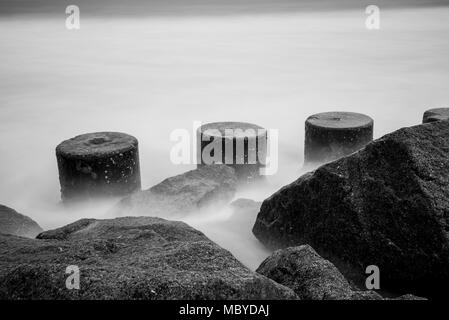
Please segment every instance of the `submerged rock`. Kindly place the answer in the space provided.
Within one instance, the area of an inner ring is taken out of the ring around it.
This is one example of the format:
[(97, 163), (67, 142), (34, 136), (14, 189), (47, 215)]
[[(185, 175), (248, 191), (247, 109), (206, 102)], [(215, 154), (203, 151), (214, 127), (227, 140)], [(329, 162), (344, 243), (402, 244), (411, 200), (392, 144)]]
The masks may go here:
[(229, 205), (232, 214), (228, 220), (221, 224), (224, 225), (228, 225), (227, 229), (231, 230), (241, 235), (246, 235), (244, 239), (248, 239), (249, 236), (254, 237), (251, 233), (251, 228), (255, 220), (260, 209), (261, 203), (248, 199), (241, 198), (234, 201)]
[[(293, 299), (297, 298), (293, 291), (273, 281), (246, 268), (229, 253), (208, 239), (200, 232), (183, 223), (148, 217), (129, 217), (106, 220), (84, 219), (59, 229), (42, 233), (34, 240), (12, 236), (0, 235), (0, 299)], [(70, 274), (65, 274), (67, 266), (78, 266), (80, 273), (80, 290), (70, 290), (66, 288), (66, 280)]]
[(249, 199), (243, 198), (239, 198), (231, 203), (230, 206), (234, 211), (238, 214), (244, 215), (246, 213), (251, 213), (259, 210), (262, 203)]
[(228, 229), (229, 229), (240, 234), (247, 234), (253, 236), (251, 233), (251, 228), (258, 213), (262, 202), (258, 202), (248, 199), (241, 198), (236, 200), (229, 204), (229, 208), (231, 212), (229, 219), (220, 223), (223, 225), (228, 225)]
[(43, 231), (43, 230), (35, 221), (28, 217), (19, 213), (12, 209), (6, 206), (0, 205), (0, 233), (13, 235), (31, 238), (33, 238)]
[(154, 186), (147, 190), (135, 193), (125, 198), (118, 205), (116, 211), (128, 215), (147, 215), (163, 217), (168, 217), (176, 215), (181, 216), (191, 212), (212, 206), (217, 206), (229, 203), (235, 194), (237, 182), (234, 169), (225, 165), (209, 165), (169, 178)]
[(357, 153), (323, 166), (312, 172), (306, 174), (273, 195), (263, 203), (253, 230), (257, 238), (272, 249), (305, 244), (310, 244), (319, 254), (333, 262), (348, 277), (360, 280), (365, 279), (365, 268), (371, 264), (380, 268), (382, 286), (402, 291), (436, 296), (440, 290), (444, 291), (449, 279), (449, 121), (441, 121), (429, 124), (400, 129), (373, 142)]
[(251, 233), (251, 227), (260, 209), (262, 203), (250, 199), (240, 198), (231, 203), (229, 206), (232, 212), (232, 217), (231, 215), (230, 221), (237, 227), (241, 226), (245, 226), (245, 228), (250, 227), (244, 231)]

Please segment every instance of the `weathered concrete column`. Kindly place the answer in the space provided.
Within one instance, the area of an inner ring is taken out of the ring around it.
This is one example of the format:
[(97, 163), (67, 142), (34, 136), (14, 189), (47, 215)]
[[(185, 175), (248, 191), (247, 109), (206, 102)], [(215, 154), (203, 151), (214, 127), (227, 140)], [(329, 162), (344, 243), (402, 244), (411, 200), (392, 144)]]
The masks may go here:
[(254, 124), (238, 122), (218, 122), (206, 124), (200, 127), (197, 132), (198, 150), (198, 166), (221, 163), (228, 165), (234, 168), (237, 176), (240, 181), (249, 182), (260, 177), (260, 169), (264, 167), (266, 159), (267, 149), (267, 130)]
[(368, 116), (362, 114), (349, 112), (327, 112), (313, 115), (308, 118), (305, 123), (305, 164), (308, 165), (326, 163), (350, 154), (360, 149), (373, 140), (373, 119)]
[(426, 111), (423, 116), (423, 124), (426, 123), (434, 122), (449, 119), (449, 108), (435, 108)]
[(56, 149), (62, 200), (65, 201), (98, 197), (121, 196), (129, 194), (141, 188), (138, 146), (137, 139), (127, 134), (115, 132), (99, 132), (80, 135), (59, 144)]

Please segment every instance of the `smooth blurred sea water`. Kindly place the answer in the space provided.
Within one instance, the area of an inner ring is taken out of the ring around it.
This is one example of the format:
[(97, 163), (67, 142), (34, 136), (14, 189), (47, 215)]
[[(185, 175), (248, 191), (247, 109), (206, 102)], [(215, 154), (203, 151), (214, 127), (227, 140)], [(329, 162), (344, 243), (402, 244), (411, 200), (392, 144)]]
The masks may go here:
[[(375, 119), (375, 138), (402, 127), (419, 124), (424, 110), (432, 107), (449, 106), (449, 8), (434, 8), (382, 10), (380, 31), (370, 31), (365, 28), (365, 12), (356, 10), (344, 10), (336, 12), (300, 12), (248, 15), (119, 18), (81, 18), (81, 28), (78, 32), (65, 29), (65, 16), (40, 17), (24, 16), (0, 17), (0, 202), (35, 219), (45, 229), (58, 227), (83, 217), (108, 218), (106, 213), (113, 203), (105, 202), (69, 210), (59, 204), (59, 185), (54, 149), (59, 142), (81, 133), (97, 131), (123, 131), (139, 138), (143, 187), (147, 188), (170, 176), (184, 172), (195, 167), (170, 163), (170, 132), (180, 128), (191, 130), (194, 121), (248, 121), (279, 131), (279, 173), (268, 180), (268, 187), (244, 191), (238, 195), (261, 201), (282, 186), (296, 179), (302, 172), (304, 129), (304, 120), (313, 113), (335, 110), (342, 110), (366, 113)], [(250, 233), (255, 217), (247, 220), (247, 233), (242, 233), (241, 228), (234, 228), (229, 213), (224, 211), (184, 219), (229, 250), (249, 267), (255, 268), (268, 253)]]

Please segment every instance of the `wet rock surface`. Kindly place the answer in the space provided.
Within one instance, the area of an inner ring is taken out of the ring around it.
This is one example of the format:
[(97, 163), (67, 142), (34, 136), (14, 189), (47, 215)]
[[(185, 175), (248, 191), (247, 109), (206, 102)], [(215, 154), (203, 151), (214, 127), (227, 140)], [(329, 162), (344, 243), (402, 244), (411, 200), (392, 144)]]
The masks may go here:
[(123, 199), (114, 210), (119, 214), (128, 215), (146, 215), (162, 217), (182, 216), (192, 212), (214, 206), (215, 207), (230, 203), (236, 191), (237, 179), (233, 169), (225, 165), (211, 165), (202, 167), (167, 179), (147, 190), (135, 193)]
[(362, 300), (369, 299), (382, 299), (382, 297), (375, 292), (369, 291), (361, 293), (353, 290), (347, 280), (333, 264), (319, 256), (314, 249), (307, 245), (296, 247), (292, 247), (275, 251), (271, 256), (264, 260), (256, 272), (266, 276), (271, 279), (292, 289), (297, 293), (300, 298), (306, 300), (345, 300), (358, 299)]
[(444, 285), (449, 279), (449, 239), (448, 235), (449, 197), (449, 120), (401, 129), (373, 142), (357, 153), (323, 166), (312, 172), (306, 174), (265, 200), (252, 231), (258, 239), (271, 248), (282, 248), (309, 243), (319, 254), (333, 263), (350, 279), (364, 279), (365, 268), (371, 264), (379, 267), (384, 288), (426, 296), (437, 296), (446, 290)]
[[(330, 261), (326, 260), (319, 256), (313, 248), (308, 245), (297, 246), (276, 251), (263, 262), (256, 271), (257, 272), (271, 279), (292, 289), (301, 299), (308, 300), (383, 300), (383, 296), (372, 290), (368, 290), (362, 291), (354, 288), (334, 265)], [(419, 300), (424, 299), (411, 295), (404, 295), (394, 299), (397, 300)]]
[(19, 213), (13, 209), (2, 205), (0, 205), (0, 233), (13, 235), (31, 238), (33, 238), (44, 230), (39, 226), (37, 222), (26, 216)]
[[(28, 239), (7, 235), (0, 235), (0, 299), (293, 299), (297, 298), (293, 291), (273, 281), (246, 268), (227, 251), (212, 242), (200, 232), (183, 223), (148, 217), (128, 217), (106, 220), (84, 219), (59, 229), (42, 233), (35, 239)], [(80, 290), (68, 290), (65, 283), (68, 276), (65, 272), (68, 265), (77, 265), (80, 271)]]

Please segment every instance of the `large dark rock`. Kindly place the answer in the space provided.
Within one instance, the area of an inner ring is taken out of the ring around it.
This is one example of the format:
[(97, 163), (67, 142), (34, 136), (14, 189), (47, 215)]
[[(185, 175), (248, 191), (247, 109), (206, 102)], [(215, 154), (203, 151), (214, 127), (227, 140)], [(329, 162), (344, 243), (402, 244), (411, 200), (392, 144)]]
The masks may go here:
[(35, 221), (28, 217), (19, 213), (12, 209), (6, 206), (0, 205), (0, 233), (32, 238), (33, 238), (43, 231), (43, 230)]
[[(292, 289), (298, 295), (300, 299), (309, 300), (383, 300), (384, 298), (375, 291), (371, 290), (362, 291), (350, 284), (337, 268), (330, 261), (326, 260), (319, 256), (313, 248), (308, 245), (297, 246), (275, 251), (272, 255), (265, 259), (256, 271), (257, 272), (271, 279)], [(426, 300), (423, 298), (408, 294), (392, 299), (395, 300)]]
[(263, 262), (256, 271), (257, 272), (269, 278), (294, 290), (302, 300), (379, 300), (383, 298), (374, 291), (368, 291), (362, 292), (353, 290), (351, 286), (347, 280), (333, 264), (319, 256), (312, 247), (306, 245), (296, 247), (292, 247), (276, 251)]
[(164, 217), (181, 216), (202, 209), (229, 203), (232, 199), (236, 190), (237, 179), (235, 175), (234, 169), (225, 165), (210, 165), (189, 171), (183, 174), (168, 178), (147, 190), (135, 193), (123, 199), (114, 210), (119, 213), (126, 215), (146, 215)]
[[(0, 299), (292, 299), (297, 298), (293, 291), (247, 269), (228, 252), (212, 242), (200, 232), (183, 223), (148, 217), (129, 217), (110, 220), (84, 219), (59, 229), (42, 233), (35, 240), (12, 236), (0, 235)], [(65, 272), (68, 265), (77, 265), (80, 271), (80, 290), (68, 290), (65, 285), (68, 276)]]
[(449, 280), (449, 120), (397, 130), (371, 143), (359, 152), (326, 165), (306, 174), (273, 195), (263, 203), (253, 230), (257, 238), (272, 249), (305, 244), (310, 244), (319, 254), (333, 262), (347, 277), (365, 279), (365, 268), (370, 265), (378, 265), (381, 273), (381, 287), (416, 293), (437, 295), (438, 290), (446, 291), (445, 286)]

